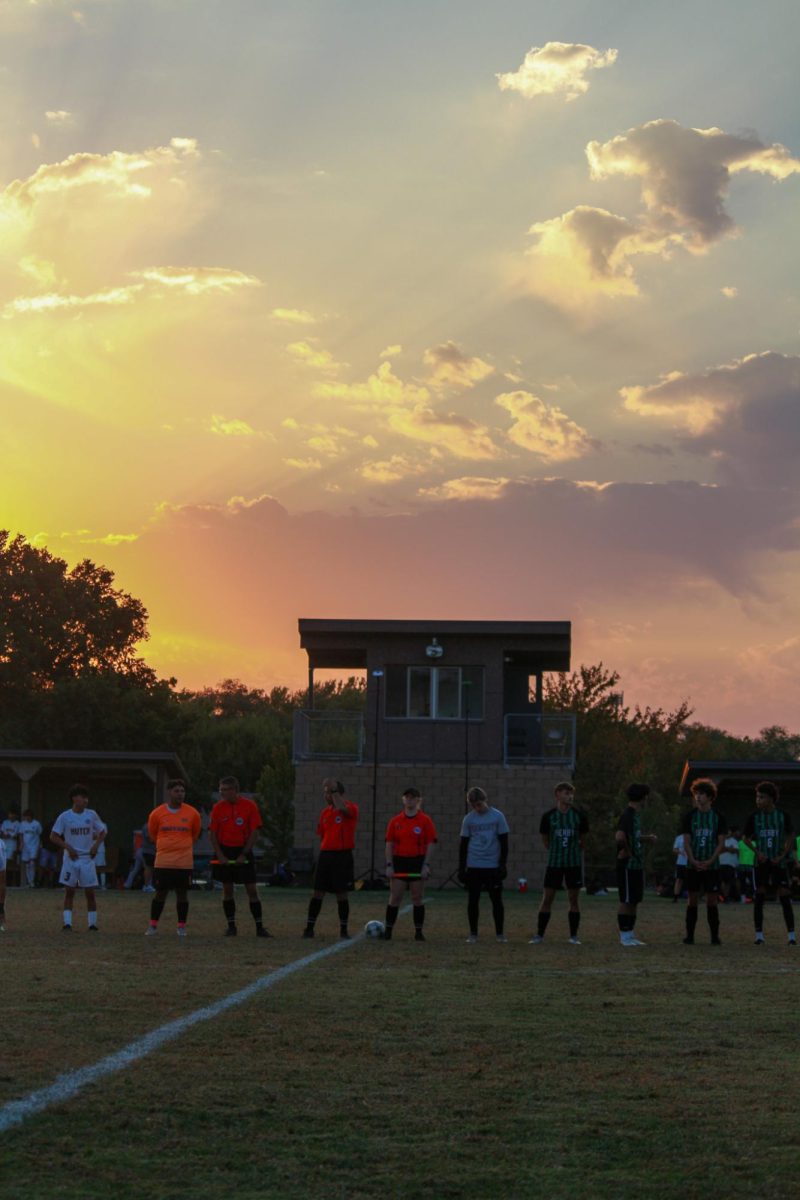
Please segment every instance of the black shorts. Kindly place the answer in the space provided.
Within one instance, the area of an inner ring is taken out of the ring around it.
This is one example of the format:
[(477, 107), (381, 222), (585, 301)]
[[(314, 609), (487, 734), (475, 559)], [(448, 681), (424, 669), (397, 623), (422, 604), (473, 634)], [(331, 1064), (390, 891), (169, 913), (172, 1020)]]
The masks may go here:
[(582, 888), (582, 870), (580, 866), (574, 866), (558, 867), (548, 866), (545, 871), (544, 882), (544, 888), (559, 889), (563, 883), (567, 890), (576, 890)]
[(629, 868), (624, 862), (617, 862), (617, 880), (620, 903), (628, 905), (637, 905), (643, 900), (644, 886), (644, 870), (635, 868)]
[(142, 852), (143, 861), (146, 867), (151, 868), (153, 867), (155, 859), (155, 853)]
[(466, 888), (470, 891), (479, 891), (484, 890), (491, 891), (502, 888), (503, 881), (500, 875), (500, 868), (481, 868), (467, 867), (466, 872)]
[[(424, 855), (416, 856), (401, 856), (393, 855), (393, 868), (395, 875), (399, 874), (409, 874), (420, 875), (424, 859)], [(397, 880), (409, 885), (413, 883), (422, 882), (422, 879), (410, 879), (406, 880)]]
[(313, 886), (314, 891), (341, 893), (352, 888), (354, 875), (353, 851), (320, 851)]
[(721, 885), (719, 872), (716, 868), (699, 871), (691, 867), (687, 867), (685, 879), (686, 888), (689, 893), (719, 893)]
[(756, 890), (787, 888), (790, 886), (787, 868), (784, 864), (777, 864), (770, 862), (756, 863), (753, 868), (753, 883)]
[(188, 890), (192, 883), (192, 869), (155, 868), (153, 878), (154, 885), (157, 891), (163, 892), (173, 890)]
[(244, 862), (240, 864), (223, 860), (236, 859), (241, 852), (241, 847), (233, 847), (221, 845), (221, 860), (212, 867), (213, 879), (223, 883), (243, 884), (256, 882), (256, 873), (255, 864), (251, 851), (247, 854)]
[(676, 865), (675, 870), (675, 877), (680, 880), (684, 880), (687, 868), (686, 863), (681, 865)]

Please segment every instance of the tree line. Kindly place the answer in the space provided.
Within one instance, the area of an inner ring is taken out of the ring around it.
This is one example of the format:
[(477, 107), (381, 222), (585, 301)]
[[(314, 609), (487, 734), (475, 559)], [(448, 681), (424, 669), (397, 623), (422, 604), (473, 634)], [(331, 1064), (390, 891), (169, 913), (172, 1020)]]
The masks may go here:
[[(0, 745), (18, 749), (172, 750), (180, 757), (189, 778), (190, 800), (205, 801), (223, 774), (236, 774), (245, 790), (261, 795), (266, 834), (281, 859), (292, 845), (294, 773), (291, 758), (293, 712), (306, 703), (306, 690), (251, 688), (234, 678), (198, 690), (178, 689), (176, 679), (160, 679), (140, 654), (148, 636), (146, 607), (140, 601), (115, 586), (113, 572), (86, 559), (74, 566), (19, 537), (0, 530)], [(685, 759), (795, 759), (800, 758), (800, 737), (779, 726), (763, 730), (757, 738), (741, 738), (693, 721), (688, 703), (673, 710), (626, 708), (621, 701), (619, 675), (601, 663), (545, 678), (545, 709), (576, 715), (578, 756), (574, 781), (580, 802), (590, 815), (589, 859), (600, 864), (609, 860), (615, 820), (624, 804), (624, 789), (633, 779), (651, 785), (648, 827), (660, 836), (655, 869), (667, 869), (672, 861), (670, 850), (680, 808), (676, 787)], [(352, 678), (315, 685), (315, 707), (355, 711), (364, 707), (365, 681)]]

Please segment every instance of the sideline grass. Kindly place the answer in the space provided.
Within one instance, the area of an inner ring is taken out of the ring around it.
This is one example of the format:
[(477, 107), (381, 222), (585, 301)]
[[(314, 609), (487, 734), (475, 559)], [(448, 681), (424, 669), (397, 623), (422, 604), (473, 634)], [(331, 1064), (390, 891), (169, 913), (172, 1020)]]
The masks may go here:
[[(506, 1200), (646, 1197), (674, 1191), (684, 1197), (781, 1197), (796, 1190), (795, 1116), (800, 1098), (795, 1010), (800, 962), (787, 947), (779, 908), (767, 906), (767, 946), (753, 947), (750, 907), (722, 909), (722, 947), (711, 948), (702, 913), (695, 947), (682, 946), (682, 907), (648, 899), (636, 928), (650, 945), (624, 951), (616, 941), (613, 898), (585, 900), (581, 947), (568, 946), (565, 907), (560, 897), (543, 946), (528, 946), (538, 898), (508, 897), (508, 945), (495, 944), (486, 902), (480, 943), (468, 947), (463, 893), (433, 893), (424, 944), (413, 943), (408, 916), (391, 944), (364, 941), (309, 967), (222, 1018), (196, 1028), (149, 1059), (3, 1136), (0, 1177), (5, 1193), (31, 1199), (227, 1197), (332, 1200), (455, 1198)], [(71, 1068), (94, 1062), (144, 1032), (229, 993), (336, 937), (335, 904), (326, 900), (313, 943), (299, 939), (308, 895), (300, 890), (266, 895), (266, 919), (277, 940), (256, 942), (246, 904), (240, 903), (240, 936), (223, 940), (219, 896), (193, 892), (189, 939), (179, 942), (169, 907), (157, 939), (145, 939), (147, 897), (114, 893), (100, 896), (101, 933), (88, 936), (80, 908), (72, 935), (60, 934), (60, 893), (9, 893), (7, 933), (1, 937), (5, 1033), (0, 1102), (20, 1097)], [(385, 894), (354, 895), (352, 928), (381, 913)]]

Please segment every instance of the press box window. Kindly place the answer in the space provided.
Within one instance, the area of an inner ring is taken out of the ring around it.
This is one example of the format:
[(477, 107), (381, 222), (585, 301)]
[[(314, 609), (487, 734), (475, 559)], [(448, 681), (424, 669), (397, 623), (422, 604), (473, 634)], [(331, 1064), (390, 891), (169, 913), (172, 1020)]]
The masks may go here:
[(466, 718), (479, 720), (483, 718), (483, 667), (469, 667), (389, 666), (386, 670), (386, 691), (385, 714), (387, 718), (457, 720)]

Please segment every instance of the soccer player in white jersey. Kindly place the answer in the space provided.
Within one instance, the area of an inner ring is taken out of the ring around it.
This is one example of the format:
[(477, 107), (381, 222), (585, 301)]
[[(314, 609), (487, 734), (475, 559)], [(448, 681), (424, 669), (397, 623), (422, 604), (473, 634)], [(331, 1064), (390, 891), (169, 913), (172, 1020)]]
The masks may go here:
[(24, 870), (26, 883), (29, 888), (35, 887), (36, 869), (39, 854), (42, 831), (41, 823), (35, 819), (31, 810), (27, 809), (24, 813), (19, 825), (21, 863)]
[(86, 899), (89, 931), (97, 931), (97, 918), (95, 892), (98, 883), (95, 861), (98, 848), (106, 836), (107, 828), (96, 812), (88, 807), (89, 798), (85, 785), (75, 784), (67, 794), (72, 807), (61, 814), (54, 822), (50, 840), (65, 851), (59, 881), (65, 888), (63, 911), (63, 931), (71, 931), (73, 902), (76, 889), (83, 888)]

